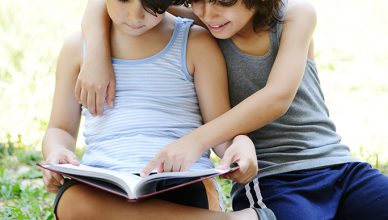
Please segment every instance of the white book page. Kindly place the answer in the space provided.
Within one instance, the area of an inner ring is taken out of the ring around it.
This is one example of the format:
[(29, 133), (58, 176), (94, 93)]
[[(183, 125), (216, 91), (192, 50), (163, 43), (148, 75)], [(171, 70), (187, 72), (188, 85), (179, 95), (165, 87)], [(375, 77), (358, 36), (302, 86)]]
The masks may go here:
[(106, 180), (106, 181), (119, 186), (126, 191), (129, 197), (133, 198), (134, 196), (133, 190), (136, 186), (142, 179), (142, 178), (136, 175), (129, 173), (124, 173), (111, 170), (94, 167), (83, 165), (76, 166), (71, 164), (50, 164), (41, 166), (64, 173), (76, 175), (101, 179)]

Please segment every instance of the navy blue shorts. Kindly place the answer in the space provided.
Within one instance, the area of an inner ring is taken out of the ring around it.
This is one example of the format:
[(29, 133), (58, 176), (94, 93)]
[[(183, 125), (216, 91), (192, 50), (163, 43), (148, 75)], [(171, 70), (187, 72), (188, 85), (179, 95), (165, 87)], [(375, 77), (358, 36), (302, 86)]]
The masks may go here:
[[(262, 208), (263, 209), (268, 208), (274, 212), (276, 219), (283, 220), (312, 220), (335, 219), (363, 220), (367, 219), (374, 220), (388, 220), (388, 177), (366, 163), (348, 163), (337, 165), (326, 168), (293, 172), (269, 176), (254, 180), (245, 186), (245, 190), (241, 190), (234, 198), (233, 203), (234, 210), (239, 210), (250, 207)], [(262, 219), (272, 219), (264, 217)]]

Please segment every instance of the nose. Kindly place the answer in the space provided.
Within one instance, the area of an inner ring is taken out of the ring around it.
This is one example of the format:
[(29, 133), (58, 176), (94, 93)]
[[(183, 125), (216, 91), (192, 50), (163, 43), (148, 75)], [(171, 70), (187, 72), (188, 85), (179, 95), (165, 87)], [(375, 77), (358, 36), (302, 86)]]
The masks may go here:
[(202, 20), (206, 21), (210, 21), (216, 15), (214, 7), (215, 7), (214, 3), (212, 3), (208, 1), (201, 1), (192, 4), (192, 8), (194, 13), (195, 14)]
[(143, 19), (145, 14), (145, 11), (142, 4), (140, 0), (133, 0), (135, 1), (130, 1), (128, 10), (128, 14), (127, 18), (130, 20), (136, 20)]

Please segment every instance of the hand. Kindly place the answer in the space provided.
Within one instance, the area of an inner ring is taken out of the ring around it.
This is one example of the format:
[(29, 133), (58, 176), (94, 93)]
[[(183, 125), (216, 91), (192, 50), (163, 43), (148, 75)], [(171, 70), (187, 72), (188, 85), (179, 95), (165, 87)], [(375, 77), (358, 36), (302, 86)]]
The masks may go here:
[(234, 138), (232, 143), (226, 150), (223, 157), (220, 162), (220, 164), (216, 167), (219, 169), (227, 169), (231, 164), (235, 162), (239, 165), (239, 169), (225, 175), (222, 177), (230, 179), (238, 183), (243, 184), (248, 182), (254, 178), (257, 175), (258, 169), (256, 154), (254, 145), (248, 137), (244, 135), (239, 135)]
[(184, 171), (188, 170), (191, 165), (200, 158), (202, 154), (206, 149), (194, 138), (189, 135), (173, 142), (162, 149), (146, 166), (140, 176), (146, 176), (150, 173), (156, 168), (160, 172), (175, 172)]
[[(45, 162), (45, 164), (57, 164), (55, 163), (65, 164), (69, 163), (77, 166), (81, 164), (80, 163), (77, 159), (75, 154), (71, 151), (67, 149), (61, 149), (53, 152), (48, 156)], [(47, 191), (52, 192), (57, 192), (60, 186), (64, 184), (64, 180), (62, 176), (58, 174), (42, 168), (43, 178), (44, 184), (46, 185)]]
[(99, 60), (92, 60), (88, 63), (88, 59), (85, 59), (85, 63), (83, 64), (75, 86), (75, 95), (80, 104), (87, 108), (92, 115), (103, 115), (104, 104), (105, 100), (112, 109), (115, 96), (115, 78), (113, 70), (112, 64), (108, 62), (104, 62), (105, 59)]

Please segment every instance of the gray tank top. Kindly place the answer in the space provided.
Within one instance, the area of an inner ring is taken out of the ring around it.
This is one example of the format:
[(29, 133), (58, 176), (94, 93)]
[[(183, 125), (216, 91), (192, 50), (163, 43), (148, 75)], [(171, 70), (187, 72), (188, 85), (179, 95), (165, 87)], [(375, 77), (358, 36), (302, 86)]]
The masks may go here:
[[(329, 113), (324, 101), (324, 97), (322, 93), (315, 63), (311, 60), (307, 60), (303, 79), (295, 97), (287, 113), (275, 121), (261, 128), (250, 133), (249, 136), (255, 144), (256, 151), (259, 168), (258, 178), (270, 175), (293, 171), (317, 168), (338, 164), (357, 161), (357, 159), (352, 157), (348, 147), (340, 143), (341, 138), (336, 132), (335, 126), (329, 117)], [(226, 60), (228, 72), (230, 97), (232, 106), (235, 106), (242, 101), (265, 86), (271, 69), (278, 51), (282, 28), (282, 24), (277, 24), (272, 30), (270, 34), (270, 49), (264, 56), (253, 56), (245, 53), (238, 49), (231, 39), (223, 40), (219, 40), (219, 44), (222, 50)], [(258, 111), (257, 114), (263, 114)]]

